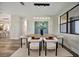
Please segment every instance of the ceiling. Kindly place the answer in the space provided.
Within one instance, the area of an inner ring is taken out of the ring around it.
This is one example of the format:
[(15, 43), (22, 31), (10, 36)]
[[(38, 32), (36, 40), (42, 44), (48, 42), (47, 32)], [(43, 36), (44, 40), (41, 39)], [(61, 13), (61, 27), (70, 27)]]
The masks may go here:
[(0, 13), (4, 12), (12, 14), (14, 14), (22, 16), (50, 16), (57, 15), (61, 14), (61, 13), (69, 8), (70, 8), (76, 4), (78, 3), (76, 2), (46, 2), (51, 4), (49, 5), (51, 6), (43, 7), (38, 7), (34, 6), (34, 2), (24, 2), (24, 5), (22, 5), (18, 2), (0, 2)]

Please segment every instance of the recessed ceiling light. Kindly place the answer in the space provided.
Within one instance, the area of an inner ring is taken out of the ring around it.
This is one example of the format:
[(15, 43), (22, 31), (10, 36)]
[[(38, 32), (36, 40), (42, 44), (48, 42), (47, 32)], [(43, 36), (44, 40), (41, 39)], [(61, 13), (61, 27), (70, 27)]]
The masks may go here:
[(50, 19), (50, 17), (47, 18)]
[(44, 17), (41, 18), (44, 19)]

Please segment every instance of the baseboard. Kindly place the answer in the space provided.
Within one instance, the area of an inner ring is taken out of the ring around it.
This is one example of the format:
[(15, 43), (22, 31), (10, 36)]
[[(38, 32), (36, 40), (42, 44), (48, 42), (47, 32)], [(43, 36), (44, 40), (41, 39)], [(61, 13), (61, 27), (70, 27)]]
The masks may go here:
[(79, 55), (67, 47), (68, 46), (63, 45), (64, 50), (65, 49), (73, 55), (73, 57), (79, 57)]

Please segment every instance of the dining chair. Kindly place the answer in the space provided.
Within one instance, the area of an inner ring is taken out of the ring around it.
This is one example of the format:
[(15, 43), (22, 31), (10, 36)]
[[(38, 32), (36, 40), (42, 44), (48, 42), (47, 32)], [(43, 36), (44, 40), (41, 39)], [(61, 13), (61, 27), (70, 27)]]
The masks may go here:
[(63, 49), (64, 43), (64, 39), (62, 35), (57, 35), (57, 39), (61, 41), (62, 42), (59, 42), (62, 46)]
[(44, 40), (44, 46), (45, 50), (44, 48), (45, 52), (45, 56), (47, 56), (47, 50), (54, 49), (55, 49), (55, 54), (57, 57), (57, 53), (58, 43), (58, 39), (55, 37), (51, 37), (47, 38), (43, 38)]
[[(21, 45), (21, 49), (23, 44), (27, 43), (27, 37), (25, 36), (20, 36)], [(26, 39), (26, 42), (24, 42), (24, 39)]]
[(30, 51), (31, 49), (36, 50), (40, 51), (39, 52), (39, 57), (41, 55), (42, 45), (42, 38), (40, 37), (41, 38), (29, 37), (28, 40), (28, 54), (30, 57)]
[[(44, 34), (43, 37), (45, 38), (56, 37), (56, 35), (52, 34)], [(43, 41), (43, 51), (44, 49), (44, 39)]]

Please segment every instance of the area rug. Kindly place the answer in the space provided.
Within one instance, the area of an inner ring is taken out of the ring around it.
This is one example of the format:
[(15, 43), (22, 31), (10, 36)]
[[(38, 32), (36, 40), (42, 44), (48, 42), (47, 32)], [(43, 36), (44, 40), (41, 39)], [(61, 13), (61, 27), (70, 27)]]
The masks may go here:
[(47, 51), (47, 56), (45, 56), (45, 54), (44, 50), (42, 50), (41, 55), (42, 56), (39, 56), (39, 52), (37, 51), (31, 50), (30, 55), (31, 56), (28, 56), (28, 51), (25, 44), (24, 46), (23, 44), (23, 47), (18, 49), (16, 52), (11, 55), (11, 57), (68, 57), (72, 57), (73, 55), (63, 48), (62, 49), (61, 45), (59, 45), (58, 50), (58, 54), (59, 55), (55, 56), (55, 51), (54, 51), (50, 50), (52, 51)]

